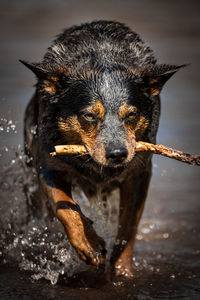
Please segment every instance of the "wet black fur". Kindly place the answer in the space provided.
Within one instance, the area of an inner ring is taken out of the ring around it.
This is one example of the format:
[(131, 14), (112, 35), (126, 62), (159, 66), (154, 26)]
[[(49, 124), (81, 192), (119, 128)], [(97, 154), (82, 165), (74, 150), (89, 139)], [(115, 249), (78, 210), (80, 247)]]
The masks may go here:
[[(143, 138), (144, 141), (155, 142), (155, 137), (158, 125), (159, 113), (159, 101), (158, 97), (151, 97), (148, 91), (148, 78), (153, 76), (162, 77), (160, 81), (161, 86), (175, 72), (177, 71), (178, 67), (165, 65), (156, 65), (156, 60), (150, 48), (140, 39), (139, 35), (133, 32), (126, 26), (117, 22), (101, 21), (80, 25), (66, 30), (57, 38), (49, 48), (41, 63), (31, 64), (25, 63), (36, 75), (38, 80), (36, 88), (36, 93), (26, 112), (25, 136), (30, 142), (25, 144), (28, 155), (33, 156), (35, 161), (39, 161), (38, 156), (41, 150), (48, 154), (54, 150), (54, 145), (61, 144), (70, 143), (70, 141), (65, 141), (58, 127), (57, 122), (59, 117), (67, 117), (74, 114), (79, 115), (82, 109), (86, 107), (97, 99), (102, 99), (104, 105), (109, 115), (107, 122), (101, 132), (105, 131), (105, 137), (110, 142), (114, 139), (114, 144), (123, 143), (124, 133), (122, 126), (116, 124), (116, 128), (110, 130), (106, 130), (117, 122), (113, 117), (124, 100), (129, 104), (137, 106), (142, 114), (149, 119), (150, 125)], [(114, 168), (102, 167), (92, 160), (89, 161), (96, 165), (94, 169), (84, 164), (82, 158), (73, 158), (69, 157), (61, 157), (61, 160), (65, 161), (70, 164), (81, 173), (89, 177), (92, 176), (98, 181), (105, 181), (111, 176), (120, 174), (126, 167)], [(46, 92), (43, 87), (43, 80), (47, 78), (49, 74), (54, 75), (59, 77), (59, 84), (55, 95)], [(61, 73), (57, 70), (59, 66), (65, 66), (73, 70), (72, 74)], [(94, 70), (94, 75), (83, 79), (84, 73), (88, 70)], [(37, 134), (33, 135), (30, 130), (33, 126), (37, 126)], [(136, 75), (131, 71), (135, 70), (140, 70), (142, 75)], [(40, 166), (46, 164), (45, 159), (40, 159)], [(104, 83), (105, 77), (109, 84), (108, 88)]]
[[(103, 166), (90, 155), (77, 156), (71, 155), (51, 157), (49, 153), (54, 151), (54, 145), (72, 144), (71, 140), (66, 138), (59, 126), (58, 120), (76, 116), (81, 119), (83, 110), (100, 99), (106, 112), (105, 119), (100, 125), (96, 139), (100, 140), (105, 148), (115, 149), (124, 146), (127, 140), (127, 132), (123, 121), (119, 120), (118, 113), (119, 107), (125, 103), (138, 108), (134, 120), (136, 125), (141, 116), (148, 120), (149, 125), (140, 136), (135, 136), (136, 141), (140, 140), (155, 143), (159, 121), (160, 109), (160, 102), (159, 93), (165, 83), (180, 67), (167, 65), (161, 65), (157, 63), (152, 51), (140, 38), (137, 34), (121, 23), (109, 21), (97, 21), (79, 26), (71, 27), (58, 36), (46, 53), (41, 63), (29, 63), (22, 61), (26, 66), (34, 72), (37, 78), (36, 91), (25, 112), (25, 152), (31, 160), (38, 173), (39, 188), (33, 196), (33, 205), (37, 202), (40, 212), (46, 200), (53, 198), (52, 190), (56, 187), (65, 192), (67, 197), (71, 197), (71, 189), (74, 178), (88, 196), (93, 196), (101, 189), (102, 195), (109, 192), (116, 187), (120, 187), (120, 196), (122, 200), (120, 212), (121, 219), (117, 239), (122, 241), (126, 240), (132, 248), (138, 221), (138, 212), (141, 212), (146, 197), (151, 174), (151, 153), (136, 153), (131, 161), (118, 165)], [(111, 258), (111, 265), (114, 267), (121, 253), (126, 250), (124, 244), (116, 243)], [(94, 249), (94, 257), (103, 253), (97, 244)], [(57, 204), (59, 209), (64, 209), (62, 198)], [(128, 263), (132, 262), (132, 253), (128, 250)], [(55, 90), (46, 88), (45, 84), (55, 86)], [(87, 260), (91, 252), (88, 247)], [(123, 265), (126, 271), (126, 259)], [(55, 212), (55, 206), (52, 205)]]

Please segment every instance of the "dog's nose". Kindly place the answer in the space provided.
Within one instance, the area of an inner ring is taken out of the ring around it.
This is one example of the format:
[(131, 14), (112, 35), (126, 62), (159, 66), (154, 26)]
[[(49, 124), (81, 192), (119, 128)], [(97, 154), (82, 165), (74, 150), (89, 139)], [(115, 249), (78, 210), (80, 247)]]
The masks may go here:
[(106, 151), (106, 159), (111, 163), (121, 163), (127, 158), (128, 152), (126, 148), (124, 147), (115, 148), (111, 147), (113, 148), (107, 148)]

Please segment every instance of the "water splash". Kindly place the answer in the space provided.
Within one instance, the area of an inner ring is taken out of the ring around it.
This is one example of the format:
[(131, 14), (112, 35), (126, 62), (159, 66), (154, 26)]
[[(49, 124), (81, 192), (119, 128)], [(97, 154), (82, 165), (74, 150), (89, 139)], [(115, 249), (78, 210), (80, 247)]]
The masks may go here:
[[(16, 122), (13, 122), (13, 120), (9, 120), (3, 117), (1, 117), (0, 120), (0, 132), (4, 132), (8, 134), (9, 133), (17, 133)], [(6, 148), (8, 149), (7, 146)]]
[[(4, 263), (18, 266), (21, 270), (31, 271), (33, 279), (37, 280), (43, 278), (50, 280), (51, 284), (56, 284), (59, 276), (64, 274), (69, 277), (79, 272), (89, 270), (93, 267), (87, 265), (79, 259), (75, 251), (71, 246), (60, 222), (55, 217), (50, 223), (46, 214), (40, 219), (34, 217), (30, 214), (31, 196), (37, 189), (36, 173), (26, 166), (26, 156), (22, 153), (16, 152), (15, 157), (11, 159), (11, 164), (0, 171), (0, 191), (1, 195), (0, 212), (1, 217), (0, 220), (0, 260)], [(99, 235), (103, 237), (107, 242), (108, 258), (115, 239), (117, 225), (117, 202), (112, 199), (116, 198), (116, 194), (112, 195), (108, 201), (106, 206), (102, 205), (101, 193), (99, 193), (96, 201), (91, 205), (83, 192), (76, 187), (72, 190), (73, 197), (79, 204), (84, 214), (93, 220), (95, 229)], [(115, 202), (115, 208), (110, 204)], [(115, 221), (116, 226), (112, 226)]]
[[(50, 281), (53, 285), (57, 283), (59, 276), (64, 274), (69, 277), (82, 271), (92, 270), (92, 267), (87, 265), (79, 259), (75, 251), (70, 244), (60, 222), (59, 222), (55, 216), (51, 222), (46, 218), (47, 212), (41, 219), (37, 218), (30, 214), (31, 196), (38, 188), (36, 180), (37, 176), (34, 170), (27, 167), (26, 162), (27, 158), (23, 153), (18, 150), (8, 167), (4, 168), (0, 173), (0, 191), (2, 198), (0, 209), (1, 216), (0, 221), (1, 230), (0, 235), (1, 242), (0, 247), (0, 258), (3, 263), (15, 265), (22, 270), (30, 271), (34, 280), (38, 280), (44, 278)], [(119, 208), (119, 191), (117, 190), (110, 195), (105, 201), (99, 189), (96, 200), (89, 201), (83, 191), (74, 185), (72, 192), (73, 198), (80, 206), (84, 214), (94, 222), (94, 227), (98, 234), (106, 240), (107, 256), (108, 263), (113, 244), (119, 242), (115, 240), (117, 232)], [(165, 232), (156, 232), (158, 228), (161, 228), (159, 221), (152, 223), (152, 221), (144, 218), (141, 228), (136, 237), (138, 241), (144, 242), (150, 239), (159, 240), (169, 238), (169, 233)], [(137, 273), (145, 270), (152, 272), (159, 272), (160, 269), (141, 257), (133, 257), (133, 264)]]
[[(10, 165), (0, 169), (0, 193), (1, 197), (0, 208), (0, 263), (13, 266), (29, 272), (34, 280), (44, 279), (49, 280), (53, 286), (64, 273), (66, 278), (83, 271), (94, 270), (94, 268), (87, 265), (79, 259), (75, 251), (71, 246), (59, 221), (55, 218), (50, 222), (45, 214), (41, 219), (32, 216), (30, 212), (32, 194), (37, 190), (36, 173), (26, 166), (26, 159), (20, 145), (15, 149), (7, 145), (1, 148), (2, 155), (1, 160), (9, 157)], [(159, 278), (164, 278), (176, 287), (176, 282), (187, 282), (189, 289), (195, 289), (199, 284), (199, 271), (198, 266), (200, 250), (196, 243), (199, 230), (194, 225), (188, 215), (188, 210), (184, 217), (174, 219), (172, 227), (171, 209), (160, 202), (158, 196), (148, 200), (146, 212), (143, 216), (136, 239), (135, 250), (133, 260), (134, 271), (135, 275), (133, 283), (137, 286), (136, 282), (143, 284), (143, 280), (147, 281), (149, 285), (148, 294), (152, 289), (151, 283), (156, 287)], [(108, 260), (114, 243), (117, 229), (118, 209), (118, 190), (107, 199), (107, 206), (100, 190), (95, 201), (89, 202), (84, 192), (75, 187), (72, 192), (74, 198), (79, 204), (84, 214), (93, 220), (95, 229), (99, 235), (103, 237), (107, 244)], [(2, 134), (15, 134), (14, 127), (7, 133), (7, 127), (15, 123), (5, 121)], [(161, 173), (167, 177), (169, 173), (160, 171), (159, 167), (155, 167), (161, 179)], [(185, 241), (186, 236), (192, 241), (188, 245)], [(117, 281), (116, 285), (118, 289), (121, 285), (122, 281)], [(166, 290), (167, 299), (171, 297)], [(175, 209), (173, 204), (173, 216)], [(165, 293), (165, 283), (163, 289)], [(157, 293), (157, 288), (153, 293)]]

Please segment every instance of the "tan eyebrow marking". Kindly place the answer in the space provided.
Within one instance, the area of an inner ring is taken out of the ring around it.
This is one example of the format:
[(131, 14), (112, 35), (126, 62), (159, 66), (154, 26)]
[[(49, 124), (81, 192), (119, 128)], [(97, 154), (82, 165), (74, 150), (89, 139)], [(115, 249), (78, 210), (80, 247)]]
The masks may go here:
[(87, 112), (90, 112), (98, 116), (100, 120), (102, 120), (103, 121), (105, 117), (105, 109), (101, 101), (99, 99), (96, 103), (87, 109)]
[(118, 114), (120, 121), (121, 121), (130, 113), (134, 111), (137, 112), (137, 108), (126, 104), (122, 104), (119, 109)]

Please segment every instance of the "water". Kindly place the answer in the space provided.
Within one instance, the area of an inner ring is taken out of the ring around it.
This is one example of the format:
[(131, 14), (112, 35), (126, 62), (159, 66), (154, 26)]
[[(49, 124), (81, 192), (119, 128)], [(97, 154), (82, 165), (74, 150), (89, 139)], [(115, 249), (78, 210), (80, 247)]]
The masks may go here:
[[(200, 45), (199, 40), (200, 29), (199, 2), (194, 0), (188, 1), (172, 1), (162, 2), (157, 0), (127, 1), (106, 1), (96, 2), (84, 1), (84, 5), (79, 1), (47, 1), (43, 3), (36, 1), (21, 1), (16, 4), (3, 0), (1, 7), (1, 45), (2, 55), (0, 56), (2, 81), (0, 95), (0, 236), (0, 299), (138, 299), (200, 299), (200, 224), (199, 219), (200, 203), (199, 199), (200, 191), (200, 168), (183, 164), (166, 158), (154, 156), (153, 165), (153, 176), (143, 216), (139, 227), (133, 255), (134, 278), (129, 280), (116, 280), (112, 281), (98, 270), (80, 261), (68, 241), (59, 222), (55, 218), (50, 222), (49, 218), (36, 219), (30, 213), (30, 204), (24, 196), (24, 191), (30, 195), (37, 187), (34, 174), (25, 167), (23, 151), (23, 112), (33, 92), (31, 87), (34, 83), (34, 77), (17, 62), (19, 58), (36, 61), (41, 58), (53, 37), (65, 27), (94, 19), (115, 19), (126, 23), (138, 32), (152, 46), (160, 62), (181, 64), (190, 62), (191, 66), (177, 74), (169, 82), (162, 92), (162, 114), (158, 137), (158, 142), (187, 152), (200, 153), (199, 131), (200, 127), (199, 111), (200, 107), (199, 94)], [(118, 211), (116, 202), (112, 207), (112, 198), (106, 210), (98, 200), (90, 209), (89, 203), (81, 191), (74, 190), (74, 194), (86, 214), (94, 219), (97, 232), (107, 240), (109, 255), (116, 232)]]
[[(184, 174), (187, 183), (187, 168), (193, 168), (193, 176), (192, 181), (193, 191), (185, 189), (183, 194), (183, 187), (174, 165), (180, 164), (169, 160), (165, 162), (159, 158), (158, 162), (154, 162), (154, 176), (149, 197), (137, 236), (133, 259), (134, 273), (134, 279), (128, 280), (111, 280), (105, 277), (101, 270), (96, 270), (80, 261), (67, 239), (60, 222), (55, 218), (50, 222), (46, 215), (41, 219), (34, 218), (30, 213), (30, 204), (25, 197), (24, 192), (30, 195), (38, 188), (35, 182), (35, 173), (26, 167), (25, 158), (22, 150), (19, 146), (17, 150), (6, 148), (6, 152), (11, 157), (10, 164), (2, 169), (0, 175), (0, 191), (1, 197), (0, 216), (0, 237), (1, 241), (0, 248), (0, 299), (43, 299), (48, 291), (48, 299), (65, 299), (66, 295), (70, 295), (69, 299), (78, 299), (83, 294), (90, 299), (95, 296), (101, 299), (114, 299), (118, 294), (119, 299), (167, 299), (190, 298), (194, 299), (200, 295), (200, 255), (199, 210), (198, 196), (196, 193), (198, 185), (198, 168), (183, 165)], [(118, 210), (118, 203), (111, 198), (106, 208), (99, 199), (91, 205), (81, 190), (73, 189), (73, 195), (85, 214), (93, 220), (97, 231), (106, 241), (109, 255), (116, 235)], [(176, 191), (176, 200), (170, 196)], [(155, 183), (159, 177), (160, 186)], [(169, 165), (164, 169), (162, 165)], [(176, 182), (175, 187), (172, 182)]]

